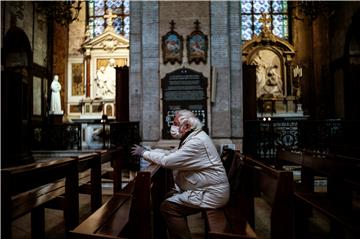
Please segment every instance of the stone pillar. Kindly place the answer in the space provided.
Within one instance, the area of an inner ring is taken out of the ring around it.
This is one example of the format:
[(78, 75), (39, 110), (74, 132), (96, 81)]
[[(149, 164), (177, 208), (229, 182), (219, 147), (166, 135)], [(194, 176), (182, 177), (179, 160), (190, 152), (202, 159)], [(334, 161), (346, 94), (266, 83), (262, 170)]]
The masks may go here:
[(216, 92), (216, 97), (211, 112), (211, 120), (212, 124), (211, 131), (212, 138), (226, 138), (231, 136), (231, 117), (230, 106), (231, 94), (229, 94), (231, 85), (230, 84), (230, 65), (229, 58), (230, 48), (228, 33), (228, 7), (229, 2), (212, 1), (210, 5), (211, 19), (211, 38), (210, 42), (211, 62), (212, 66), (216, 68), (217, 73)]
[(211, 16), (211, 58), (212, 66), (215, 67), (218, 73), (216, 98), (212, 110), (212, 137), (219, 138), (242, 137), (242, 69), (240, 41), (240, 6), (239, 2), (217, 2), (213, 1), (210, 6)]
[(158, 2), (131, 2), (132, 18), (130, 28), (130, 40), (131, 47), (130, 66), (130, 121), (140, 121), (141, 134), (144, 141), (156, 141), (160, 139), (160, 108), (159, 104), (160, 100), (159, 59), (159, 23)]
[[(211, 17), (211, 58), (212, 66), (216, 68), (217, 72), (216, 98), (211, 110), (212, 120), (212, 128), (211, 132), (213, 138), (229, 139), (241, 139), (243, 135), (243, 109), (242, 76), (241, 44), (240, 13), (240, 3), (236, 1), (224, 2), (212, 1), (210, 5)], [(240, 142), (234, 142), (237, 144)]]
[(142, 104), (141, 106), (142, 98), (142, 79), (141, 68), (142, 70), (141, 62), (142, 54), (141, 50), (142, 44), (141, 40), (142, 28), (141, 24), (142, 20), (141, 18), (142, 12), (142, 1), (130, 1), (131, 16), (130, 27), (130, 56), (129, 81), (129, 104), (130, 110), (129, 115), (130, 121), (142, 121)]
[(142, 34), (142, 70), (143, 92), (143, 113), (142, 122), (143, 140), (150, 141), (160, 140), (161, 131), (160, 130), (160, 94), (159, 63), (160, 53), (159, 46), (160, 48), (159, 35), (159, 3), (151, 1), (150, 2), (144, 1), (143, 3), (142, 26), (143, 31)]
[(242, 62), (241, 39), (241, 28), (240, 24), (241, 20), (240, 13), (240, 1), (229, 1), (229, 16), (230, 52), (230, 79), (231, 108), (231, 137), (234, 139), (243, 137), (243, 91), (242, 68)]

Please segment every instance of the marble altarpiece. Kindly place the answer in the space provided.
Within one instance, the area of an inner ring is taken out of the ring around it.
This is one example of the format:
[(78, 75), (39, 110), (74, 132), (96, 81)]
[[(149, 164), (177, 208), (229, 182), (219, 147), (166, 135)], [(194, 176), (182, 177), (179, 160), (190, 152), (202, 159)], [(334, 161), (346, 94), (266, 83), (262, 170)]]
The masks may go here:
[(115, 119), (116, 111), (116, 67), (122, 67), (128, 65), (129, 59), (129, 40), (115, 32), (111, 23), (109, 27), (105, 29), (104, 33), (93, 38), (89, 38), (85, 39), (82, 45), (83, 56), (69, 57), (68, 63), (67, 96), (67, 113), (69, 120), (76, 122), (82, 122), (82, 126), (85, 140), (88, 145), (93, 143), (97, 132), (101, 132), (102, 128), (102, 124), (94, 124), (99, 121), (106, 115), (106, 119)]
[[(262, 17), (264, 25), (259, 36), (254, 37), (250, 40), (244, 43), (242, 48), (243, 62), (246, 65), (254, 66), (255, 72), (254, 71), (256, 83), (252, 84), (257, 92), (252, 95), (257, 98), (252, 101), (257, 103), (257, 117), (303, 117), (304, 115), (301, 106), (301, 86), (302, 74), (297, 74), (303, 70), (294, 64), (295, 55), (295, 49), (289, 42), (274, 35), (268, 25), (269, 21), (265, 13)], [(244, 76), (244, 80), (251, 77)]]

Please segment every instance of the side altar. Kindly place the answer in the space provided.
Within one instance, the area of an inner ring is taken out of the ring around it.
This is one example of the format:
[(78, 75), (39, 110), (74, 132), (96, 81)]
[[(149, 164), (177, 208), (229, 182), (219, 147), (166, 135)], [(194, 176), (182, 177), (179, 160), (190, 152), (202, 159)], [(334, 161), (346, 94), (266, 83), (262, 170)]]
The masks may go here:
[(245, 92), (244, 93), (244, 117), (248, 120), (257, 120), (255, 119), (271, 120), (271, 118), (306, 118), (302, 106), (302, 94), (303, 68), (294, 62), (295, 56), (295, 49), (289, 42), (274, 35), (271, 30), (270, 21), (268, 14), (263, 14), (261, 18), (263, 25), (261, 33), (243, 44), (242, 48), (244, 75), (243, 79)]
[[(117, 82), (117, 68), (122, 68), (127, 66), (129, 61), (129, 40), (123, 36), (116, 33), (114, 30), (111, 15), (107, 20), (107, 27), (104, 32), (100, 35), (93, 37), (89, 33), (83, 42), (81, 51), (84, 55), (69, 56), (68, 61), (68, 69), (67, 82), (66, 111), (67, 119), (72, 122), (81, 122), (82, 126), (83, 147), (102, 147), (102, 138), (105, 134), (101, 132), (107, 127), (103, 127), (102, 121), (105, 119), (107, 122), (116, 120), (117, 111), (122, 110), (115, 99), (120, 97), (117, 94), (117, 84), (122, 85), (122, 82)], [(98, 144), (96, 140), (101, 140)]]

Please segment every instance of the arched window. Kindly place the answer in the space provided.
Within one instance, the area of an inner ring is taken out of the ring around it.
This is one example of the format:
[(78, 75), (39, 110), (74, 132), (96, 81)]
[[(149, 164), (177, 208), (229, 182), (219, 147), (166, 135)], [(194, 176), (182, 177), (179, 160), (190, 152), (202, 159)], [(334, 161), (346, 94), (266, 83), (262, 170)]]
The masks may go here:
[(106, 27), (106, 15), (109, 14), (110, 8), (115, 18), (112, 19), (113, 27), (117, 33), (122, 35), (128, 39), (129, 39), (130, 18), (130, 14), (129, 5), (130, 0), (89, 0), (88, 3), (88, 23), (89, 29), (92, 38), (103, 33)]
[(285, 40), (288, 40), (289, 31), (288, 28), (288, 5), (287, 1), (279, 1), (257, 0), (242, 0), (241, 3), (242, 28), (241, 31), (243, 41), (250, 40), (254, 35), (258, 35), (261, 31), (263, 24), (260, 20), (262, 12), (270, 16), (271, 21), (272, 33), (277, 36)]

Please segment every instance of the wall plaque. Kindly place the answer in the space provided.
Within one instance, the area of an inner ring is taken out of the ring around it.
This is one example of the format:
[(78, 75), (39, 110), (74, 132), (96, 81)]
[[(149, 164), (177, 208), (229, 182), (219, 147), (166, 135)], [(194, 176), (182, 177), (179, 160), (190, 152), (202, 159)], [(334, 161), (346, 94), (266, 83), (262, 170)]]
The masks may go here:
[(202, 73), (186, 68), (182, 68), (167, 74), (162, 80), (163, 106), (163, 124), (162, 137), (165, 139), (171, 139), (170, 130), (173, 120), (175, 111), (181, 109), (187, 109), (192, 111), (200, 120), (203, 124), (205, 129), (207, 129), (207, 78), (202, 75)]

